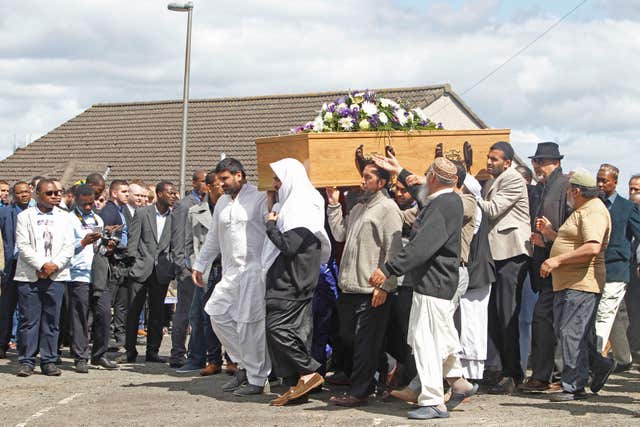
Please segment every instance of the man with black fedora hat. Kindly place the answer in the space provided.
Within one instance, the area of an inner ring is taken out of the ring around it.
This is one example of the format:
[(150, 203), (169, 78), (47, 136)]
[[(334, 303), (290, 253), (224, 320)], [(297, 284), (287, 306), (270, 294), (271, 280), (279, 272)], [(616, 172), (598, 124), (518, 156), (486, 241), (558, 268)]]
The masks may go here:
[(560, 154), (558, 144), (553, 142), (540, 142), (537, 147), (535, 154), (530, 157), (535, 175), (538, 181), (530, 209), (532, 226), (531, 242), (534, 248), (530, 266), (530, 273), (532, 288), (539, 296), (534, 309), (532, 324), (532, 337), (530, 362), (533, 374), (520, 386), (521, 390), (527, 392), (538, 392), (548, 390), (553, 372), (556, 343), (553, 326), (553, 308), (554, 294), (552, 286), (551, 276), (541, 277), (540, 268), (543, 262), (548, 258), (554, 241), (545, 237), (538, 231), (538, 227), (546, 218), (554, 230), (558, 230), (570, 214), (570, 210), (567, 204), (567, 190), (569, 186), (569, 178), (562, 173), (561, 161), (564, 156)]

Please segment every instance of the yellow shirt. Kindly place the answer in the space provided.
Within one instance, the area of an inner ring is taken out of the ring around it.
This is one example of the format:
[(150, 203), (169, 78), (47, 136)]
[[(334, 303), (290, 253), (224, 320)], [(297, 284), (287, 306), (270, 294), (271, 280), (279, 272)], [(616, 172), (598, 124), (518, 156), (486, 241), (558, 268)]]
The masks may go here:
[(605, 283), (606, 273), (604, 252), (609, 241), (611, 222), (609, 211), (599, 198), (595, 198), (586, 202), (572, 213), (559, 229), (551, 250), (550, 257), (554, 257), (575, 250), (587, 242), (597, 242), (602, 245), (600, 253), (585, 264), (564, 264), (552, 271), (553, 291), (559, 291), (565, 289), (570, 289), (588, 292), (601, 293)]

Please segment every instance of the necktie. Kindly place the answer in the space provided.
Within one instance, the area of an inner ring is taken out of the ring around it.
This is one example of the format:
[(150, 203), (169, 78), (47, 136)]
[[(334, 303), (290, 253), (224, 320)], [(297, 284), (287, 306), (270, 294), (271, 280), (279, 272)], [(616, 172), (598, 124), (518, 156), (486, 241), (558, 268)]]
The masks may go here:
[(610, 208), (612, 203), (611, 203), (610, 199), (605, 199), (604, 203), (605, 205), (608, 209)]

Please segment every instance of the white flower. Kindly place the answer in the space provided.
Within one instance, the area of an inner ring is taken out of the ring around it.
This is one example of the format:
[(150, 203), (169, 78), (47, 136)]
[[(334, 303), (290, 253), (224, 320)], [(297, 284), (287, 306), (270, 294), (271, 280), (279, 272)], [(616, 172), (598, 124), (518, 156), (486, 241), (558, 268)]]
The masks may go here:
[(353, 122), (351, 118), (352, 117), (345, 117), (338, 120), (340, 126), (345, 130), (350, 130), (353, 126)]
[(388, 107), (390, 106), (394, 108), (400, 108), (399, 104), (392, 100), (387, 98), (380, 98), (379, 100), (380, 104), (384, 107)]
[(323, 111), (327, 111), (328, 106), (327, 103), (323, 103), (321, 110), (321, 111), (325, 112)]
[(370, 117), (377, 113), (379, 111), (378, 110), (375, 104), (368, 101), (365, 101), (362, 105), (362, 111), (364, 112)]
[(316, 132), (322, 132), (324, 123), (321, 115), (318, 115), (313, 122), (313, 131)]
[(332, 120), (333, 118), (333, 113), (332, 113), (329, 111), (327, 111), (324, 115), (324, 120), (328, 122)]
[(379, 121), (383, 124), (384, 124), (388, 123), (388, 119), (387, 115), (383, 112), (382, 111), (379, 115)]
[(337, 105), (336, 110), (337, 111), (341, 111), (343, 109), (347, 109), (348, 107), (346, 103), (341, 103)]
[(399, 124), (402, 125), (406, 124), (407, 120), (408, 120), (406, 116), (405, 117), (406, 110), (403, 109), (403, 108), (399, 108), (394, 111), (394, 114)]
[(360, 121), (359, 124), (360, 129), (369, 129), (370, 125), (370, 124), (367, 119), (364, 119)]
[(427, 121), (427, 117), (423, 109), (419, 108), (414, 108), (412, 111), (419, 117), (421, 121)]

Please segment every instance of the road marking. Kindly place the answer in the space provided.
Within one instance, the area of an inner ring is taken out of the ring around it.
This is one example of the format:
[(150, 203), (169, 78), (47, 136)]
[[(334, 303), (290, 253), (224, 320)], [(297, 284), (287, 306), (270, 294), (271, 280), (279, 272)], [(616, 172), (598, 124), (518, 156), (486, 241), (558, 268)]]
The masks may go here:
[(65, 405), (69, 403), (74, 399), (82, 394), (83, 393), (77, 393), (61, 400), (56, 404), (61, 405)]
[[(37, 419), (41, 417), (41, 416), (55, 408), (55, 406), (50, 406), (52, 407), (47, 407), (40, 410), (33, 414), (29, 417), (23, 422), (15, 425), (15, 427), (25, 427), (28, 423)], [(58, 401), (56, 405), (66, 405), (79, 396), (83, 393), (77, 393)]]

